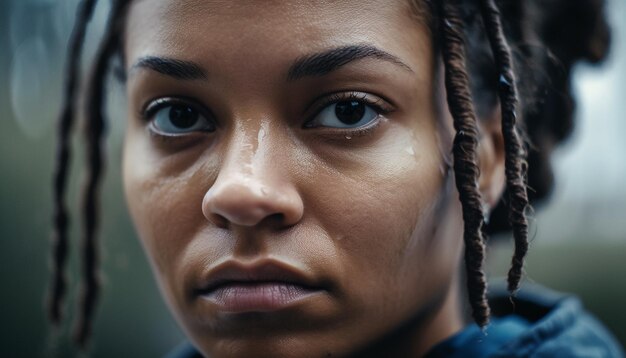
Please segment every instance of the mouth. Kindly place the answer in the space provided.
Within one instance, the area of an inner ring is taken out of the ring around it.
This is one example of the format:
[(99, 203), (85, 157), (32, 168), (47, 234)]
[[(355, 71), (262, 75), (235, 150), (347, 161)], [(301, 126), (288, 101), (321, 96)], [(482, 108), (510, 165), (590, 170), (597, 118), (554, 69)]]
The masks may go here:
[(293, 306), (316, 295), (322, 294), (327, 291), (307, 274), (295, 268), (281, 262), (269, 261), (251, 265), (246, 265), (233, 261), (228, 261), (213, 269), (206, 275), (207, 279), (194, 292), (195, 296), (203, 299), (215, 305), (220, 312), (229, 313), (270, 312)]

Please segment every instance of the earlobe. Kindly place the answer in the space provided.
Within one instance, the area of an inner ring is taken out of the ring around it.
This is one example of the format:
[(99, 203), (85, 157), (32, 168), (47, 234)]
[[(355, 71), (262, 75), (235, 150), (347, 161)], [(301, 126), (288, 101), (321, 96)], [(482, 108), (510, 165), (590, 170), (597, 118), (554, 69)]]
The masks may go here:
[(505, 189), (506, 178), (505, 173), (505, 160), (504, 141), (501, 129), (500, 112), (499, 108), (495, 108), (488, 117), (479, 119), (479, 130), (481, 134), (478, 145), (478, 164), (480, 169), (479, 188), (485, 204), (492, 208), (496, 206)]

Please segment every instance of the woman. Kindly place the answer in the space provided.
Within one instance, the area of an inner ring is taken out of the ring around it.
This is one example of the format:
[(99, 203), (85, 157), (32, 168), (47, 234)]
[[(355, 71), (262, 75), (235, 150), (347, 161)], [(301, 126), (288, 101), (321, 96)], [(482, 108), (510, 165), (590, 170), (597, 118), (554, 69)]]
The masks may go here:
[[(88, 93), (89, 180), (85, 194), (85, 286), (77, 339), (85, 344), (97, 294), (95, 243), (97, 184), (100, 176), (104, 83), (111, 57), (120, 55), (127, 89), (128, 117), (123, 166), (126, 197), (135, 226), (166, 301), (194, 347), (178, 353), (182, 356), (401, 356), (472, 356), (598, 352), (604, 356), (619, 356), (621, 352), (609, 334), (571, 300), (553, 300), (520, 293), (514, 308), (495, 299), (493, 308), (505, 313), (488, 325), (490, 314), (483, 264), (485, 232), (503, 229), (508, 215), (516, 244), (507, 288), (513, 295), (518, 290), (527, 241), (526, 153), (520, 124), (524, 124), (535, 150), (531, 152), (529, 179), (537, 199), (549, 189), (549, 148), (566, 135), (571, 119), (571, 99), (558, 91), (568, 91), (569, 68), (578, 59), (600, 60), (606, 49), (607, 34), (599, 1), (568, 2), (571, 11), (584, 13), (587, 26), (576, 25), (577, 39), (571, 43), (552, 38), (551, 19), (529, 2), (507, 2), (502, 9), (493, 1), (442, 1), (240, 2), (159, 0), (155, 1), (113, 1), (110, 23), (98, 55)], [(63, 196), (80, 47), (94, 1), (85, 1), (73, 38), (66, 105), (61, 124), (54, 281), (50, 310), (52, 319), (58, 322), (65, 283), (62, 275), (66, 246)], [(462, 312), (465, 286), (475, 325), (467, 325)], [(556, 73), (548, 53), (536, 45), (545, 45), (562, 60)], [(543, 335), (546, 320), (555, 339)], [(576, 27), (566, 22), (560, 31), (571, 31)], [(508, 43), (516, 43), (514, 57)]]

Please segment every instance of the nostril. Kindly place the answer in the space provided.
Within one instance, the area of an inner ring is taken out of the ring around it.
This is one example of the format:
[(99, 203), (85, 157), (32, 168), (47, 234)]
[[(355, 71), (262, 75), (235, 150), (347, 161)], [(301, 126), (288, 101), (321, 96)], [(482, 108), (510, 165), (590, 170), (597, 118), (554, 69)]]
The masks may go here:
[(290, 186), (269, 186), (264, 182), (248, 180), (244, 182), (239, 178), (235, 180), (221, 178), (206, 193), (202, 202), (202, 212), (208, 221), (221, 228), (229, 228), (233, 226), (256, 226), (263, 222), (279, 227), (291, 226), (298, 222), (302, 215), (303, 205), (298, 193)]
[(209, 220), (218, 227), (221, 228), (228, 228), (229, 224), (229, 222), (225, 217), (221, 215), (216, 213), (213, 213), (209, 215)]
[(285, 216), (284, 214), (280, 213), (276, 213), (268, 216), (264, 219), (271, 225), (272, 225), (280, 227), (284, 226), (286, 221)]

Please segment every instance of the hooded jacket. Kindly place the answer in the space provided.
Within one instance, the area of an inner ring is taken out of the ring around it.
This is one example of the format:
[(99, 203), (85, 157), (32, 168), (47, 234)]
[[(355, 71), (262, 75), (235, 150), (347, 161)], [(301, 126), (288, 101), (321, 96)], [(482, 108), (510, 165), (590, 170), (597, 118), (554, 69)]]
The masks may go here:
[(538, 286), (527, 286), (516, 294), (513, 300), (503, 288), (494, 289), (489, 299), (493, 314), (491, 324), (483, 331), (475, 323), (435, 346), (426, 356), (427, 358), (444, 357), (454, 358), (461, 357), (594, 357), (618, 358), (625, 357), (622, 349), (610, 332), (589, 313), (584, 310), (579, 299), (574, 296), (561, 294)]

